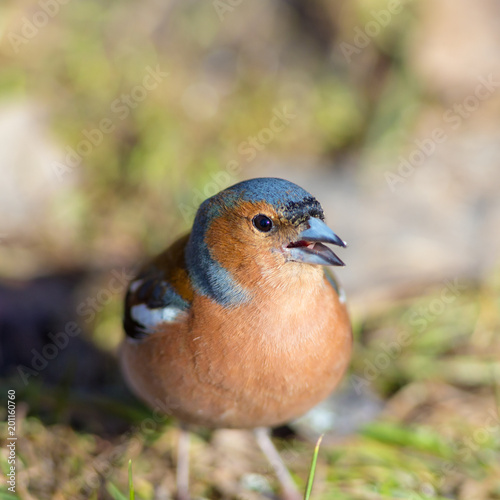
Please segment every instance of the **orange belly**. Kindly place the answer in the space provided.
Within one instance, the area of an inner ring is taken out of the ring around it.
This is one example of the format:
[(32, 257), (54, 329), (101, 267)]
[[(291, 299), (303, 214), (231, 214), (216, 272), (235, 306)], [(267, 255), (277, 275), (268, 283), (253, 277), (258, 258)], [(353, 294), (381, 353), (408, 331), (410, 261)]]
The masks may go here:
[[(251, 306), (254, 310), (233, 309), (217, 311), (207, 299), (200, 297), (194, 308), (199, 314), (198, 318), (188, 317), (179, 323), (167, 324), (142, 342), (126, 341), (122, 349), (122, 364), (128, 381), (138, 396), (154, 408), (176, 417), (186, 423), (214, 427), (246, 428), (278, 425), (300, 416), (326, 397), (336, 386), (347, 368), (350, 357), (352, 340), (346, 309), (332, 289), (328, 288), (316, 309), (309, 307), (308, 311), (315, 311), (313, 321), (296, 305), (290, 304), (288, 312), (282, 307), (280, 316)], [(248, 320), (243, 324), (237, 317), (244, 317)], [(209, 308), (211, 315), (204, 314), (204, 308)]]

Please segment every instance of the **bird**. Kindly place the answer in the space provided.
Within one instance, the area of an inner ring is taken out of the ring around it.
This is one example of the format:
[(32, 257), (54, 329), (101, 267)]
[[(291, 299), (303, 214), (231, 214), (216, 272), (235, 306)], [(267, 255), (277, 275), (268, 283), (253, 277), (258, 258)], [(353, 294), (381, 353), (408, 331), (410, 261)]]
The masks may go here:
[(189, 499), (189, 433), (194, 427), (252, 429), (259, 445), (273, 467), (280, 483), (282, 499), (302, 498), (272, 441), (268, 430), (301, 416), (330, 394), (344, 375), (351, 357), (352, 331), (344, 293), (328, 267), (345, 265), (327, 244), (346, 248), (346, 243), (327, 225), (321, 204), (308, 191), (285, 179), (261, 177), (242, 181), (223, 190), (202, 202), (196, 213), (191, 231), (141, 268), (129, 285), (125, 300), (123, 325), (126, 335), (121, 347), (121, 365), (125, 380), (136, 395), (152, 407), (176, 418), (181, 424), (177, 458), (177, 499)]

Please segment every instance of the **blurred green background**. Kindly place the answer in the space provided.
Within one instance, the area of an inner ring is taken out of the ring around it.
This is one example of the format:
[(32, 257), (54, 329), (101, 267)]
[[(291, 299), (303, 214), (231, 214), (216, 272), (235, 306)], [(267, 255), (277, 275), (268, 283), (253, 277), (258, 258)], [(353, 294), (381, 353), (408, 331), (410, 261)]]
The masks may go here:
[[(264, 175), (285, 177), (313, 192), (324, 206), (331, 226), (351, 245), (342, 255), (348, 266), (338, 272), (350, 298), (356, 343), (352, 372), (345, 391), (361, 386), (384, 409), (376, 417), (373, 405), (347, 437), (328, 440), (320, 456), (316, 498), (457, 498), (466, 500), (500, 498), (500, 420), (498, 416), (500, 249), (500, 7), (495, 0), (394, 0), (182, 1), (3, 0), (0, 6), (0, 328), (2, 396), (15, 387), (18, 401), (18, 498), (116, 498), (127, 489), (126, 461), (133, 458), (139, 498), (169, 498), (173, 490), (175, 427), (163, 422), (151, 431), (140, 427), (151, 414), (124, 389), (115, 358), (121, 338), (121, 303), (127, 280), (141, 261), (166, 247), (173, 238), (188, 230), (200, 201), (239, 180)], [(222, 431), (196, 438), (192, 492), (204, 498), (258, 498), (276, 483), (265, 462), (241, 433)], [(83, 330), (48, 363), (24, 380), (18, 367), (33, 367), (34, 357), (71, 320)], [(282, 444), (299, 485), (305, 482), (312, 446), (299, 432)], [(0, 465), (5, 472), (7, 449), (1, 446)]]

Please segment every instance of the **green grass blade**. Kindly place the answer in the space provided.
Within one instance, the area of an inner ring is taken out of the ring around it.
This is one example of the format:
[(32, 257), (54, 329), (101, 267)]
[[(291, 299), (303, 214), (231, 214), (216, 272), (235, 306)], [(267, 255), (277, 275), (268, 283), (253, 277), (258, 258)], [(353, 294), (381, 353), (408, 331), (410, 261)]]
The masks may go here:
[(315, 475), (315, 472), (320, 445), (324, 435), (322, 434), (319, 438), (316, 444), (313, 455), (310, 472), (309, 474), (304, 500), (309, 500), (311, 493)]
[(122, 493), (120, 491), (113, 483), (109, 482), (108, 482), (106, 486), (106, 488), (108, 492), (114, 500), (128, 500), (126, 496)]
[(134, 491), (132, 473), (132, 461), (130, 458), (128, 466), (129, 486), (129, 492), (130, 500), (134, 500), (135, 499), (135, 495)]

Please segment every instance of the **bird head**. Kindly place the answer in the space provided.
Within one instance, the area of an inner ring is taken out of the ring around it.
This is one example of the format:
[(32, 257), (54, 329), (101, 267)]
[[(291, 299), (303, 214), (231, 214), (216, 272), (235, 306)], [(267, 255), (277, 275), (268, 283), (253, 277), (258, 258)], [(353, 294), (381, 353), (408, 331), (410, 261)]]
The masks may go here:
[(282, 280), (299, 275), (321, 275), (322, 271), (313, 268), (324, 265), (343, 266), (344, 262), (325, 244), (331, 244), (343, 247), (347, 245), (324, 223), (324, 214), (320, 203), (309, 193), (297, 185), (285, 180), (276, 178), (256, 178), (231, 186), (205, 201), (198, 210), (186, 251), (186, 262), (195, 286), (198, 290), (225, 305), (244, 302), (249, 295), (248, 289), (263, 279), (269, 284), (273, 278)]

